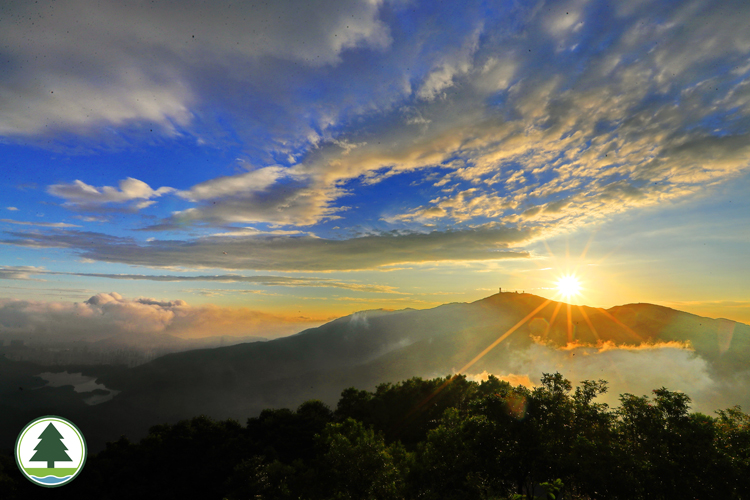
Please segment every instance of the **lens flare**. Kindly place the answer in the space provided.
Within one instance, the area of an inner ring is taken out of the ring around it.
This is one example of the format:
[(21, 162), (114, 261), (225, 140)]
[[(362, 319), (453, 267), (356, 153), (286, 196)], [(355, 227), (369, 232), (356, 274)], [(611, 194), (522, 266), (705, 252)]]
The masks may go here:
[(557, 282), (557, 287), (560, 294), (567, 299), (570, 299), (579, 295), (581, 290), (581, 286), (578, 278), (574, 275), (567, 275), (560, 278)]

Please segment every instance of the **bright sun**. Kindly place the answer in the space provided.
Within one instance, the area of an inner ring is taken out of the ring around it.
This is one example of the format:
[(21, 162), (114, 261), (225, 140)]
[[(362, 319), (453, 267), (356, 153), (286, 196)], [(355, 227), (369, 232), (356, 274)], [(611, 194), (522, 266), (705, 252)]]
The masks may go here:
[(557, 280), (557, 288), (561, 295), (568, 299), (569, 299), (580, 294), (581, 287), (580, 283), (578, 279), (575, 275), (566, 275)]

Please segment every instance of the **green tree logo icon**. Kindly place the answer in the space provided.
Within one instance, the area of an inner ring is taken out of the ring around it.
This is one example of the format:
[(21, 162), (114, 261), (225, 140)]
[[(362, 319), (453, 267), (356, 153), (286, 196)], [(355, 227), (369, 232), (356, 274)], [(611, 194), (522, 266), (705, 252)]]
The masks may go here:
[(30, 461), (42, 461), (47, 462), (47, 468), (54, 468), (54, 461), (72, 461), (66, 452), (67, 448), (62, 441), (63, 436), (61, 435), (52, 422), (51, 421), (39, 436), (41, 440), (34, 449), (36, 452)]
[(84, 437), (80, 430), (73, 422), (62, 417), (52, 415), (48, 415), (32, 420), (22, 429), (17, 438), (14, 452), (17, 465), (22, 474), (33, 483), (45, 488), (54, 488), (67, 484), (79, 475), (85, 465), (87, 453), (87, 449)]

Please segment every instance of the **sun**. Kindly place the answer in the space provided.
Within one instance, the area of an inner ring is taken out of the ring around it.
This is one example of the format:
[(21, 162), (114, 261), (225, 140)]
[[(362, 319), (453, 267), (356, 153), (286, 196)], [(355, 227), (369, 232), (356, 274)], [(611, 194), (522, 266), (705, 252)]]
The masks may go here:
[(579, 295), (581, 290), (581, 285), (578, 278), (572, 274), (563, 276), (557, 280), (557, 288), (560, 294), (567, 299), (570, 299)]

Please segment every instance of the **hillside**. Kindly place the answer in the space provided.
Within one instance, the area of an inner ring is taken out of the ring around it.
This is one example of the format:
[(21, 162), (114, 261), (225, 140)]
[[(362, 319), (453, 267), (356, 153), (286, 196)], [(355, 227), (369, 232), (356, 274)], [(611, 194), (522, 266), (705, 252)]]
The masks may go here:
[[(120, 392), (113, 400), (94, 407), (70, 403), (65, 407), (90, 434), (94, 444), (122, 435), (141, 436), (153, 422), (170, 422), (200, 414), (243, 421), (265, 408), (295, 407), (312, 397), (333, 404), (347, 386), (371, 389), (384, 381), (423, 377), (444, 376), (463, 369), (468, 375), (487, 372), (502, 376), (508, 374), (528, 375), (538, 381), (538, 373), (518, 374), (518, 363), (534, 356), (569, 356), (554, 363), (565, 363), (576, 354), (593, 359), (598, 350), (582, 348), (608, 342), (613, 346), (627, 346), (622, 352), (632, 358), (637, 351), (627, 347), (677, 342), (694, 347), (695, 353), (673, 345), (669, 353), (677, 352), (686, 363), (700, 362), (699, 368), (722, 383), (731, 383), (750, 369), (750, 326), (737, 323), (705, 318), (651, 304), (630, 304), (606, 310), (552, 302), (531, 294), (500, 293), (472, 303), (448, 304), (427, 310), (363, 311), (295, 335), (271, 341), (170, 354), (138, 367), (96, 373), (98, 382)], [(601, 378), (628, 380), (631, 364), (618, 365), (615, 359), (609, 371), (602, 369)], [(527, 318), (513, 334), (467, 369), (466, 364), (508, 330)], [(673, 372), (696, 370), (691, 364), (675, 365)], [(639, 363), (654, 363), (644, 356)]]

